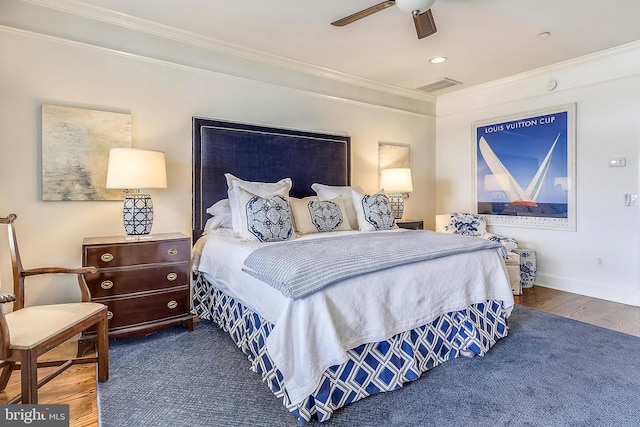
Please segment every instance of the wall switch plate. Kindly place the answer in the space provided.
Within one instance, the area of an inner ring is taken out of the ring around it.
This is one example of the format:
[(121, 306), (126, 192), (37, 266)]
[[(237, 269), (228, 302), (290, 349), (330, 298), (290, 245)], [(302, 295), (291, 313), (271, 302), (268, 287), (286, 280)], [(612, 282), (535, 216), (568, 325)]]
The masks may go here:
[(625, 167), (626, 165), (626, 157), (618, 157), (614, 158), (610, 158), (609, 161), (609, 166), (612, 167)]

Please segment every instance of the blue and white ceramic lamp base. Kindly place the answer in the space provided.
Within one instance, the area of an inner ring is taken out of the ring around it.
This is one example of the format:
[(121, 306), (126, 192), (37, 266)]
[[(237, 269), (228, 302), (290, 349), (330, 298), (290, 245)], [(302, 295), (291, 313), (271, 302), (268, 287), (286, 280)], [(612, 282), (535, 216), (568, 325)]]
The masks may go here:
[(399, 220), (402, 219), (404, 212), (404, 201), (402, 195), (391, 194), (388, 197), (395, 220)]
[(153, 203), (150, 195), (146, 194), (134, 193), (136, 194), (128, 194), (125, 198), (123, 210), (123, 218), (125, 231), (127, 235), (134, 236), (146, 235), (150, 233), (152, 227), (154, 214), (153, 213)]

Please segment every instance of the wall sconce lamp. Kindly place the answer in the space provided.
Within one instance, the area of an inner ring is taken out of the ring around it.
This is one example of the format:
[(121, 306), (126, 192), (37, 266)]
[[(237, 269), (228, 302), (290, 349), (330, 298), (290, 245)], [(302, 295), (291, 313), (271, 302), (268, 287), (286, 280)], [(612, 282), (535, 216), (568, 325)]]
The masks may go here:
[(391, 168), (381, 170), (380, 185), (389, 196), (393, 214), (395, 219), (399, 221), (402, 217), (404, 212), (404, 197), (408, 197), (408, 193), (413, 191), (411, 175), (411, 170), (408, 168)]
[(123, 214), (124, 227), (127, 235), (132, 236), (146, 235), (150, 233), (153, 222), (153, 204), (150, 194), (140, 194), (140, 189), (155, 188), (167, 188), (165, 157), (164, 152), (129, 148), (114, 148), (110, 150), (109, 157), (106, 188), (115, 189), (122, 189), (127, 193), (124, 201)]

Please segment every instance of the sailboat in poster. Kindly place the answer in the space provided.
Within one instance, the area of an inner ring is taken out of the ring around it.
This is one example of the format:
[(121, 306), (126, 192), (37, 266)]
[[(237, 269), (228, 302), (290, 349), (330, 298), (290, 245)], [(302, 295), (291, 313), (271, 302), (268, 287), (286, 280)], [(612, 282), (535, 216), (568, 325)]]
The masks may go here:
[(480, 137), (479, 148), (481, 153), (487, 165), (502, 189), (513, 205), (528, 206), (537, 206), (537, 200), (542, 188), (548, 172), (552, 155), (560, 135), (559, 133), (540, 166), (526, 189), (523, 189), (492, 150), (484, 137)]

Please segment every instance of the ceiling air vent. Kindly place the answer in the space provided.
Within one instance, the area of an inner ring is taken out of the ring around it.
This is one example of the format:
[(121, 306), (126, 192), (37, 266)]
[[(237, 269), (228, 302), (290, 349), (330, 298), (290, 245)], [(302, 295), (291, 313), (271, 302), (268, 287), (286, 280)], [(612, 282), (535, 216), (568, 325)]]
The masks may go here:
[(457, 85), (462, 84), (462, 82), (451, 79), (446, 77), (431, 84), (419, 88), (417, 89), (426, 92), (431, 93), (445, 89)]

